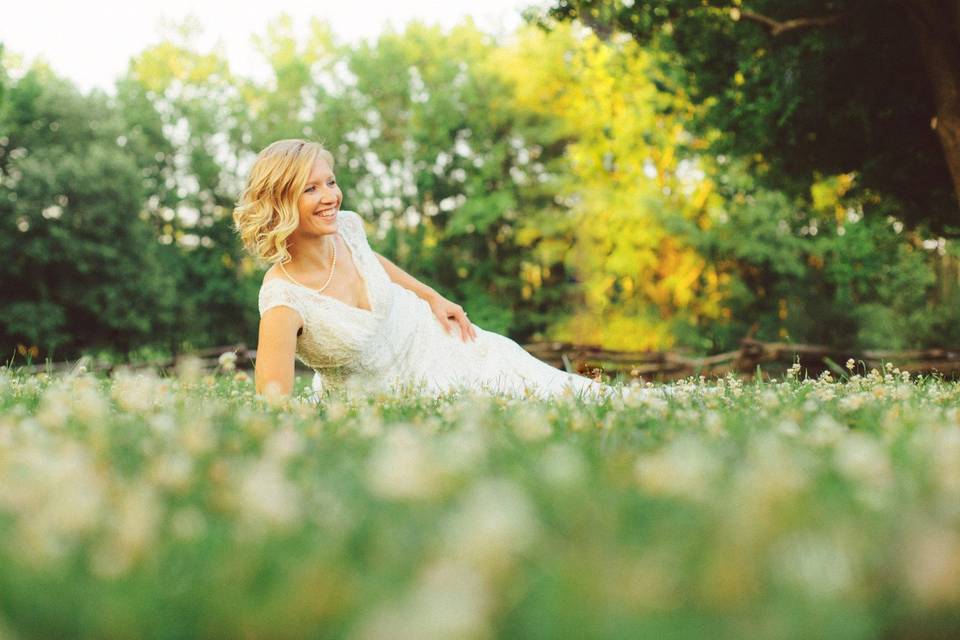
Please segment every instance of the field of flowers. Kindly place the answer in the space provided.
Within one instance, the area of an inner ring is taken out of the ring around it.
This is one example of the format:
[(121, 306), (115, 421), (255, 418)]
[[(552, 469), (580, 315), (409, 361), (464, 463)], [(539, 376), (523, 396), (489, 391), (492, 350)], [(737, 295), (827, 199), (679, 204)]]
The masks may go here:
[(120, 371), (108, 379), (84, 373), (28, 376), (0, 368), (0, 638), (351, 638), (356, 639), (511, 638), (960, 638), (960, 384), (930, 378), (914, 379), (894, 369), (809, 381), (792, 372), (781, 382), (687, 381), (671, 385), (671, 394), (635, 392), (593, 404), (572, 398), (551, 402), (462, 394), (438, 399), (376, 396), (360, 401), (271, 401), (255, 396), (245, 373), (205, 375), (187, 365), (174, 377)]

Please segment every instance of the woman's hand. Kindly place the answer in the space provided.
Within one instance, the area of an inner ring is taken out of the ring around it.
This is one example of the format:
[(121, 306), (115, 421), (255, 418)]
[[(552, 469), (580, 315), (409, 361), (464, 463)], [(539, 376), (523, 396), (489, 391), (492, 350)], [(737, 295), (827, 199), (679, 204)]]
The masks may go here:
[(459, 324), (461, 331), (461, 337), (465, 342), (469, 339), (476, 340), (477, 335), (462, 307), (446, 299), (430, 287), (420, 282), (398, 267), (391, 261), (381, 255), (376, 254), (384, 269), (393, 282), (413, 292), (428, 303), (446, 332), (450, 334), (454, 323)]
[(447, 333), (450, 334), (455, 323), (459, 325), (461, 330), (461, 337), (465, 342), (469, 339), (476, 340), (477, 336), (474, 328), (467, 317), (466, 313), (461, 306), (452, 302), (437, 294), (429, 299), (428, 302), (435, 316), (436, 316)]

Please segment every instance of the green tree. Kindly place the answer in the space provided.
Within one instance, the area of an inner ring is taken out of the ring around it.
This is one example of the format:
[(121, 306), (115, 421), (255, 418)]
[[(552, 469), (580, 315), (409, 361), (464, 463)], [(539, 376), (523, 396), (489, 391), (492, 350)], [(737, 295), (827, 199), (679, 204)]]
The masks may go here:
[(172, 320), (173, 282), (163, 273), (154, 235), (143, 217), (144, 191), (137, 164), (122, 144), (123, 124), (109, 98), (97, 91), (85, 96), (40, 65), (6, 87), (0, 109), (0, 248), (6, 258), (0, 266), (0, 344), (8, 355), (17, 344), (40, 347), (42, 356), (75, 356), (80, 349), (93, 347), (125, 350), (151, 341), (168, 330)]
[(761, 187), (746, 160), (724, 159), (719, 167), (705, 162), (706, 173), (716, 176), (710, 205), (715, 223), (703, 228), (675, 218), (672, 232), (692, 246), (712, 265), (722, 286), (724, 311), (719, 318), (699, 317), (691, 333), (677, 327), (680, 343), (712, 351), (734, 349), (745, 335), (768, 341), (782, 340), (826, 344), (844, 348), (870, 348), (891, 349), (955, 344), (960, 338), (960, 311), (955, 291), (937, 291), (938, 243), (925, 243), (922, 234), (908, 230), (893, 214), (896, 210), (887, 202), (887, 215), (864, 216), (865, 205), (849, 194), (854, 179), (849, 173), (818, 181), (804, 199)]
[[(547, 27), (553, 19), (577, 19), (604, 36), (623, 31), (645, 45), (675, 54), (672, 68), (678, 85), (685, 86), (697, 101), (712, 107), (700, 123), (704, 130), (715, 128), (725, 133), (716, 139), (711, 151), (752, 158), (752, 168), (770, 186), (805, 198), (816, 173), (823, 175), (857, 172), (851, 195), (872, 192), (895, 204), (899, 217), (910, 223), (926, 222), (940, 230), (956, 229), (960, 224), (960, 7), (949, 0), (803, 0), (791, 3), (765, 0), (557, 0), (546, 14), (531, 15)], [(885, 204), (876, 206), (878, 213), (888, 209)], [(874, 215), (870, 202), (865, 214)]]
[(257, 311), (255, 305), (257, 281), (242, 270), (242, 250), (235, 238), (230, 214), (239, 191), (241, 165), (244, 159), (234, 142), (246, 128), (245, 103), (240, 94), (241, 81), (231, 73), (222, 51), (199, 52), (195, 41), (201, 28), (189, 20), (175, 26), (168, 38), (145, 49), (130, 61), (128, 73), (117, 84), (118, 101), (125, 125), (127, 142), (138, 160), (148, 196), (146, 210), (160, 245), (165, 270), (177, 283), (176, 322), (166, 341), (171, 350), (255, 340)]
[(555, 188), (549, 170), (564, 149), (548, 119), (517, 104), (510, 80), (499, 66), (496, 43), (468, 21), (447, 31), (413, 22), (402, 32), (386, 32), (371, 44), (361, 44), (347, 53), (347, 69), (351, 79), (340, 102), (362, 118), (350, 129), (336, 131), (336, 153), (347, 170), (346, 203), (375, 222), (372, 236), (385, 255), (469, 308), (473, 319), (486, 328), (524, 338), (543, 328), (562, 302), (568, 285), (561, 269), (550, 276), (554, 285), (525, 296), (526, 282), (520, 277), (530, 248), (518, 243), (520, 229), (549, 223), (555, 212)]
[(628, 349), (661, 348), (672, 346), (677, 325), (721, 314), (719, 284), (706, 260), (670, 227), (674, 220), (686, 220), (695, 226), (708, 224), (711, 212), (705, 205), (713, 187), (710, 181), (697, 177), (690, 159), (705, 142), (690, 135), (683, 126), (693, 115), (689, 98), (659, 90), (656, 54), (642, 49), (635, 42), (604, 42), (562, 24), (547, 35), (533, 28), (517, 33), (513, 47), (504, 50), (500, 67), (513, 74), (516, 101), (526, 109), (550, 119), (565, 137), (564, 156), (555, 182), (557, 223), (545, 228), (528, 228), (522, 238), (537, 245), (528, 258), (533, 286), (541, 286), (540, 273), (555, 270), (557, 262), (579, 281), (575, 299), (551, 325), (551, 337)]

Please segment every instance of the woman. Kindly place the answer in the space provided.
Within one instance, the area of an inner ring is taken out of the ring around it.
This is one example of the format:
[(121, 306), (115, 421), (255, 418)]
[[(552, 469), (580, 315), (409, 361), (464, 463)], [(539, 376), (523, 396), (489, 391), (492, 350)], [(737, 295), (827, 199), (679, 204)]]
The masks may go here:
[(256, 391), (289, 394), (293, 388), (295, 356), (315, 370), (314, 391), (339, 389), (349, 393), (414, 388), (421, 392), (438, 393), (463, 387), (520, 395), (589, 394), (600, 398), (615, 389), (578, 375), (563, 372), (534, 358), (513, 341), (472, 324), (461, 306), (445, 298), (370, 248), (360, 216), (341, 209), (342, 193), (334, 178), (332, 155), (317, 143), (296, 139), (274, 141), (258, 155), (241, 198), (233, 213), (236, 227), (249, 253), (272, 265), (265, 274), (259, 296), (260, 324), (255, 373)]

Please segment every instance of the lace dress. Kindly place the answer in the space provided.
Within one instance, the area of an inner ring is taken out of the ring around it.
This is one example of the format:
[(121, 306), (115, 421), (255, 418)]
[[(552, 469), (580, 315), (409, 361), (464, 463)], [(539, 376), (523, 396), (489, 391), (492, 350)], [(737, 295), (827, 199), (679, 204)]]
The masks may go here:
[(259, 295), (259, 309), (261, 316), (269, 309), (281, 305), (294, 309), (302, 318), (303, 330), (297, 341), (296, 354), (298, 359), (314, 370), (313, 388), (317, 393), (342, 392), (348, 395), (376, 391), (401, 392), (405, 390), (434, 394), (465, 388), (519, 396), (536, 395), (542, 397), (565, 394), (600, 397), (613, 393), (616, 388), (582, 376), (561, 371), (535, 358), (512, 340), (474, 325), (477, 336), (475, 341), (461, 341), (459, 325), (447, 334), (426, 301), (392, 281), (369, 245), (361, 218), (354, 212), (340, 210), (339, 231), (364, 283), (371, 310), (362, 309), (280, 277), (270, 279), (262, 285)]

